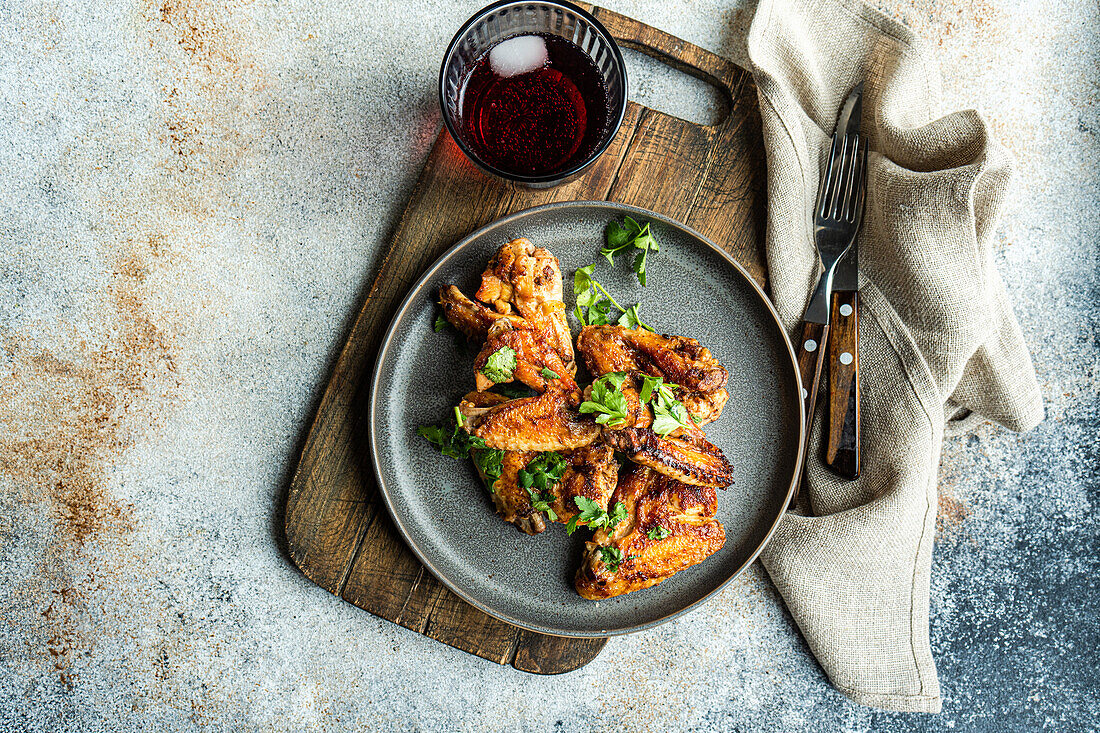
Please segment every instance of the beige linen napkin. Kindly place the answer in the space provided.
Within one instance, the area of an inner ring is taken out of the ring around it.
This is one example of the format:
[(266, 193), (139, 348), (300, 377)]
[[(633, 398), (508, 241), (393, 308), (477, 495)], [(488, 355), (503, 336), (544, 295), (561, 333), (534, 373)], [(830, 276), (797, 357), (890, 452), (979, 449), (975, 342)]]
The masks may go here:
[(860, 245), (863, 476), (853, 483), (837, 479), (821, 462), (821, 410), (812, 436), (806, 485), (813, 516), (788, 515), (761, 558), (822, 667), (839, 690), (859, 703), (903, 711), (940, 711), (940, 692), (929, 640), (929, 587), (937, 502), (937, 471), (947, 418), (965, 410), (1020, 431), (1041, 421), (1043, 408), (1031, 361), (992, 258), (993, 233), (1011, 177), (1012, 161), (975, 110), (940, 116), (939, 70), (911, 32), (856, 0), (761, 0), (749, 31), (748, 50), (759, 89), (768, 169), (767, 253), (773, 301), (793, 335), (820, 269), (812, 242), (811, 211), (835, 119), (843, 99), (858, 81), (865, 81), (863, 124), (869, 138), (868, 191)]

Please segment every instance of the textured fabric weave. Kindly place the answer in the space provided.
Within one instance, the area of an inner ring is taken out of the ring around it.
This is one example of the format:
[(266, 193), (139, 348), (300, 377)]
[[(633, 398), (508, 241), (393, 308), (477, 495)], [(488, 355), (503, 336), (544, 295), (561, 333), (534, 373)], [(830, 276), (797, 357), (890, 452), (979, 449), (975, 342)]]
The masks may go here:
[(788, 515), (761, 558), (821, 665), (837, 688), (857, 702), (893, 710), (938, 712), (942, 703), (929, 640), (929, 588), (937, 503), (937, 474), (942, 440), (956, 414), (978, 415), (1015, 430), (1026, 430), (1042, 420), (1043, 409), (1033, 367), (992, 258), (993, 234), (1012, 174), (1012, 159), (975, 110), (942, 115), (938, 71), (930, 55), (907, 29), (856, 0), (761, 0), (749, 30), (748, 51), (759, 90), (768, 167), (767, 252), (772, 298), (793, 336), (821, 268), (813, 245), (811, 213), (837, 113), (849, 90), (864, 80), (863, 128), (869, 139), (868, 190), (860, 242), (862, 418), (863, 475), (854, 483), (838, 479), (821, 463), (824, 400), (820, 400), (803, 490), (811, 516)]

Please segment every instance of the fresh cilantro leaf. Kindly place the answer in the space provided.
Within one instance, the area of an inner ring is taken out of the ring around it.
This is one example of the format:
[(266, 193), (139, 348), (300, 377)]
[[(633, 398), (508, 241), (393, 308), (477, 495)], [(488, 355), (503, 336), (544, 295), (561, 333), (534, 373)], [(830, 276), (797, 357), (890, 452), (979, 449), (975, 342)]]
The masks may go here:
[(601, 252), (613, 267), (614, 265), (614, 255), (631, 246), (634, 236), (628, 229), (620, 225), (615, 220), (609, 223), (605, 232), (605, 236), (607, 244), (601, 250)]
[(574, 295), (579, 296), (591, 289), (591, 275), (594, 269), (595, 265), (594, 264), (579, 268), (574, 273)]
[(582, 402), (579, 408), (581, 413), (596, 414), (596, 422), (613, 427), (624, 424), (627, 420), (629, 406), (626, 398), (620, 389), (626, 376), (626, 372), (612, 372), (602, 376), (592, 383), (592, 388), (588, 400)]
[(630, 248), (638, 250), (635, 256), (632, 267), (642, 287), (647, 285), (647, 274), (646, 265), (649, 252), (659, 252), (659, 244), (651, 232), (650, 223), (640, 224), (628, 215), (624, 220), (624, 224), (620, 225), (614, 221), (609, 224), (605, 232), (606, 245), (599, 250), (609, 262), (614, 267), (614, 256)]
[(486, 378), (495, 383), (506, 382), (512, 379), (514, 371), (517, 365), (517, 359), (515, 350), (507, 346), (503, 346), (488, 357), (487, 361), (480, 371)]
[(621, 521), (626, 518), (626, 508), (622, 502), (617, 502), (610, 513), (604, 510), (593, 500), (583, 496), (576, 496), (573, 501), (580, 511), (566, 524), (566, 532), (572, 535), (579, 523), (584, 522), (589, 529), (594, 530), (605, 527), (612, 529)]
[(688, 422), (689, 417), (681, 402), (676, 399), (673, 389), (679, 385), (664, 383), (662, 378), (643, 375), (643, 384), (639, 394), (639, 399), (644, 404), (652, 402), (653, 420), (651, 428), (654, 432), (663, 437), (680, 428), (690, 429), (692, 425)]
[(596, 300), (589, 308), (588, 313), (588, 325), (608, 325), (610, 322), (608, 314), (611, 305), (610, 301), (601, 298)]
[(668, 537), (672, 532), (668, 529), (659, 525), (651, 528), (647, 531), (647, 536), (653, 540), (662, 540)]
[(560, 375), (548, 368), (544, 367), (540, 372), (543, 377), (547, 379), (561, 379)]
[(654, 330), (642, 321), (639, 313), (640, 303), (637, 303), (624, 311), (618, 320), (618, 325), (633, 329), (642, 328), (653, 332)]
[(450, 322), (442, 315), (438, 315), (434, 322), (434, 332), (439, 333), (451, 326)]
[(518, 484), (526, 490), (531, 499), (531, 505), (534, 510), (546, 512), (551, 521), (556, 521), (558, 517), (550, 505), (556, 500), (550, 489), (560, 481), (568, 465), (567, 461), (559, 454), (555, 452), (546, 452), (541, 454), (517, 473)]
[(443, 455), (457, 459), (463, 459), (469, 456), (470, 448), (486, 448), (485, 443), (482, 439), (468, 434), (457, 425), (452, 430), (441, 426), (420, 426), (416, 433), (438, 447)]
[(624, 559), (620, 549), (611, 547), (599, 547), (599, 552), (602, 560), (608, 571), (613, 573), (617, 571)]
[(470, 454), (474, 462), (486, 477), (489, 490), (491, 493), (496, 482), (501, 476), (503, 469), (503, 459), (505, 455), (505, 451), (500, 449), (483, 448), (471, 450)]

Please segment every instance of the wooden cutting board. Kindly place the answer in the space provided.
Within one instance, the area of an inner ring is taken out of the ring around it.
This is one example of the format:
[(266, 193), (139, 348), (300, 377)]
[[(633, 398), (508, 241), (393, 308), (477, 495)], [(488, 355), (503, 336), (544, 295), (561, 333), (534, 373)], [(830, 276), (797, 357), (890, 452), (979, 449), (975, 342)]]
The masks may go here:
[(716, 86), (727, 98), (729, 115), (716, 126), (700, 126), (630, 102), (617, 137), (599, 160), (580, 177), (554, 189), (532, 190), (487, 177), (464, 157), (446, 131), (441, 131), (328, 383), (291, 482), (286, 511), (286, 537), (292, 559), (309, 579), (360, 608), (467, 652), (529, 672), (553, 675), (575, 669), (594, 659), (608, 640), (553, 637), (521, 630), (467, 605), (429, 574), (400, 539), (378, 495), (367, 446), (367, 410), (369, 385), (379, 343), (401, 298), (420, 275), (446, 249), (472, 231), (509, 213), (556, 201), (607, 200), (648, 208), (688, 224), (727, 250), (763, 285), (766, 270), (762, 254), (766, 182), (757, 93), (750, 74), (725, 59), (635, 20), (599, 7), (586, 6), (607, 28), (621, 46), (638, 50)]

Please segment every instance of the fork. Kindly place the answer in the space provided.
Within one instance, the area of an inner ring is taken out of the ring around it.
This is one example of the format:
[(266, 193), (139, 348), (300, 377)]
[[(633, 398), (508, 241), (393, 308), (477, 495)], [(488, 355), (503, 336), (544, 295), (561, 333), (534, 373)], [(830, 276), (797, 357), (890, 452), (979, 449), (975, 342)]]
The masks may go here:
[[(848, 96), (839, 116), (825, 173), (822, 177), (814, 213), (814, 236), (823, 271), (804, 314), (802, 333), (798, 346), (798, 366), (802, 382), (805, 411), (805, 439), (809, 441), (828, 332), (833, 277), (837, 264), (850, 248), (861, 222), (865, 192), (866, 164), (866, 143), (859, 133), (862, 90), (861, 83)], [(791, 503), (797, 501), (799, 490), (797, 485)]]

